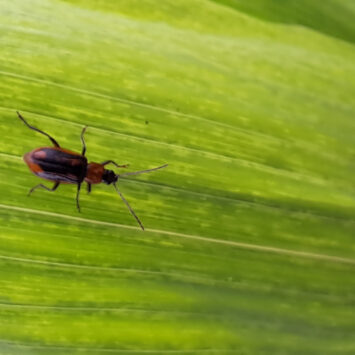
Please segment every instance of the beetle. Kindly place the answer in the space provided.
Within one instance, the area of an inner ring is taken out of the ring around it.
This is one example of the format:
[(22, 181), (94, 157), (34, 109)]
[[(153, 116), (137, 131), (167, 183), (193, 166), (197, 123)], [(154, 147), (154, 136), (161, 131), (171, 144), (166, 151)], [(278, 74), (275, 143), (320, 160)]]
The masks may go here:
[(83, 182), (87, 183), (87, 190), (90, 194), (92, 184), (104, 183), (109, 185), (112, 184), (123, 201), (140, 226), (143, 231), (144, 226), (118, 188), (116, 183), (120, 177), (125, 176), (142, 174), (165, 168), (168, 164), (163, 165), (155, 168), (121, 174), (117, 174), (113, 171), (105, 168), (108, 164), (112, 164), (118, 168), (126, 168), (129, 164), (119, 165), (112, 160), (107, 160), (101, 163), (92, 162), (88, 163), (86, 156), (85, 158), (86, 148), (84, 137), (87, 126), (82, 129), (81, 135), (82, 149), (81, 154), (60, 147), (59, 143), (52, 137), (43, 131), (29, 124), (17, 110), (17, 114), (20, 119), (27, 127), (48, 137), (55, 147), (43, 147), (37, 148), (25, 154), (23, 158), (31, 172), (43, 179), (53, 181), (54, 185), (50, 188), (40, 183), (29, 190), (28, 196), (32, 194), (37, 188), (43, 188), (49, 191), (55, 191), (60, 184), (77, 184), (76, 205), (79, 212), (80, 212), (79, 196), (81, 188)]

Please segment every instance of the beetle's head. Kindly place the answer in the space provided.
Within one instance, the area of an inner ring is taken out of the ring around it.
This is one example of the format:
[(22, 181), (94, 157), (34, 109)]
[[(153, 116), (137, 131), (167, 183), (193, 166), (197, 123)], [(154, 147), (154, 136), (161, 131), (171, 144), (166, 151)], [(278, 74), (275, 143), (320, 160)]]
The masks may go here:
[(102, 181), (106, 184), (111, 184), (117, 182), (118, 178), (118, 175), (115, 174), (114, 171), (105, 169), (102, 177)]

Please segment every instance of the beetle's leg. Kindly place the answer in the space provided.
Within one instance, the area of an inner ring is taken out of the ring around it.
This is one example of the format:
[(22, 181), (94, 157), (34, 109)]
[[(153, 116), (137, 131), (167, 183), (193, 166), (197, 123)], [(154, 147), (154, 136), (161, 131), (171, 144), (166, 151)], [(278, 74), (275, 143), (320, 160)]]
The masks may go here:
[(78, 183), (77, 186), (76, 202), (76, 205), (79, 212), (80, 212), (79, 197), (81, 185), (81, 183)]
[(54, 146), (59, 147), (61, 147), (60, 146), (56, 140), (48, 134), (39, 129), (28, 124), (27, 122), (17, 110), (17, 114), (20, 119), (25, 123), (27, 127), (44, 135), (48, 137), (54, 145)]
[(85, 126), (82, 131), (81, 135), (82, 147), (83, 145), (82, 149), (82, 153), (80, 153), (84, 156), (85, 156), (86, 148), (86, 146), (84, 138), (84, 134), (87, 128), (87, 126)]
[(87, 183), (87, 189), (88, 195), (91, 191), (91, 184), (89, 183)]
[(122, 165), (118, 165), (118, 164), (111, 160), (106, 160), (108, 161), (104, 161), (104, 162), (100, 164), (104, 166), (108, 164), (112, 164), (119, 168), (126, 168), (130, 165), (128, 164)]
[(60, 184), (59, 182), (55, 182), (54, 186), (51, 188), (48, 187), (42, 184), (39, 184), (30, 189), (29, 193), (28, 194), (29, 197), (35, 189), (36, 191), (36, 189), (41, 187), (42, 188), (46, 189), (48, 191), (55, 191)]

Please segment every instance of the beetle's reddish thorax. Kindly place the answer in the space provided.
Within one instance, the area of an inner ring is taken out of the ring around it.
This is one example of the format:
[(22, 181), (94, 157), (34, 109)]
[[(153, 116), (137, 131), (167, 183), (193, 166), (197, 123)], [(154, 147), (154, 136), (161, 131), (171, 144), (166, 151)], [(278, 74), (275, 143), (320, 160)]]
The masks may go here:
[(86, 182), (92, 184), (97, 184), (102, 182), (102, 178), (104, 171), (105, 170), (103, 165), (102, 164), (94, 163), (89, 163), (87, 167), (87, 173), (85, 179)]

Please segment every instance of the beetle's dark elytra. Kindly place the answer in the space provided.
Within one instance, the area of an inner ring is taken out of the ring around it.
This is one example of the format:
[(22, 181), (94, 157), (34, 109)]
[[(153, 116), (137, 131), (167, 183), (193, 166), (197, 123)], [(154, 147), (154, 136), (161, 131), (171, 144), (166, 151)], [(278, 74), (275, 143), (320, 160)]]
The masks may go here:
[(85, 157), (73, 152), (69, 152), (58, 148), (45, 147), (36, 149), (25, 155), (25, 161), (38, 165), (41, 170), (34, 172), (38, 176), (48, 180), (64, 183), (81, 183), (85, 178), (87, 171), (87, 159)]

